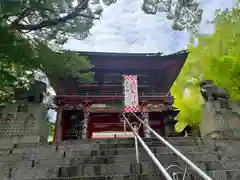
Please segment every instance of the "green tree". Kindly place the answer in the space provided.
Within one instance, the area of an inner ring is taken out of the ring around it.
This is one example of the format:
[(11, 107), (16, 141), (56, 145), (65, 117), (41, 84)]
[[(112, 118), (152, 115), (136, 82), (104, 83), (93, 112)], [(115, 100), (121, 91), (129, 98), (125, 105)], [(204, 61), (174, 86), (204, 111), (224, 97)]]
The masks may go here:
[(49, 130), (49, 136), (54, 136), (54, 134), (55, 124), (50, 122), (48, 122)]
[(82, 39), (86, 38), (89, 34), (89, 29), (92, 27), (94, 19), (98, 19), (101, 12), (97, 9), (93, 10), (89, 7), (88, 0), (33, 0), (29, 1), (17, 0), (12, 1), (6, 0), (2, 0), (1, 3), (0, 15), (0, 19), (6, 22), (10, 28), (19, 32), (31, 32), (34, 37), (36, 36), (44, 40), (54, 40), (58, 43), (65, 43), (67, 38), (74, 36), (74, 38)]
[(0, 3), (0, 31), (1, 35), (0, 46), (0, 97), (2, 101), (5, 100), (11, 96), (15, 87), (27, 87), (33, 78), (33, 75), (36, 70), (41, 70), (46, 73), (54, 85), (56, 81), (69, 75), (86, 80), (91, 80), (91, 75), (88, 73), (79, 73), (79, 70), (91, 68), (91, 66), (86, 58), (82, 57), (75, 53), (68, 51), (62, 51), (60, 47), (67, 39), (72, 37), (82, 39), (86, 38), (89, 34), (89, 29), (92, 27), (94, 19), (99, 19), (99, 14), (102, 12), (98, 10), (92, 11), (88, 5), (88, 0), (77, 1), (79, 3), (74, 5), (75, 1), (73, 0), (33, 0), (29, 1), (17, 0), (12, 1), (6, 0), (2, 0)]
[[(143, 0), (142, 9), (145, 13), (150, 15), (154, 15), (158, 12), (166, 12), (166, 16), (168, 19), (173, 21), (172, 29), (180, 31), (186, 29), (192, 31), (196, 31), (199, 24), (201, 22), (203, 10), (199, 7), (199, 3), (195, 0), (174, 0), (176, 1), (168, 0)], [(117, 0), (103, 0), (104, 5), (110, 5), (117, 2)], [(100, 4), (100, 0), (92, 0), (96, 3)]]
[(201, 120), (202, 108), (203, 100), (200, 93), (199, 82), (206, 79), (211, 80), (220, 88), (225, 88), (229, 93), (231, 99), (240, 100), (240, 50), (239, 52), (240, 44), (240, 8), (238, 6), (230, 11), (217, 11), (215, 22), (215, 30), (213, 34), (208, 36), (200, 35), (195, 35), (194, 39), (198, 39), (198, 45), (194, 46), (192, 41), (189, 48), (189, 55), (183, 68), (177, 79), (171, 89), (171, 93), (175, 98), (175, 106), (180, 109), (180, 112), (176, 119), (178, 123), (175, 130), (179, 131), (187, 124), (193, 126), (197, 126)]
[(169, 0), (144, 0), (143, 2), (142, 9), (145, 13), (150, 14), (155, 14), (158, 12), (165, 12), (167, 13), (167, 17), (169, 20), (173, 20), (173, 23), (172, 28), (175, 30), (181, 31), (182, 30), (187, 29), (191, 31), (196, 31), (199, 24), (201, 22), (203, 10), (199, 8), (199, 3), (194, 0), (179, 0), (175, 1)]
[(48, 133), (49, 138), (48, 141), (51, 142), (53, 141), (55, 128), (55, 124), (50, 122), (48, 122), (48, 126), (49, 134)]

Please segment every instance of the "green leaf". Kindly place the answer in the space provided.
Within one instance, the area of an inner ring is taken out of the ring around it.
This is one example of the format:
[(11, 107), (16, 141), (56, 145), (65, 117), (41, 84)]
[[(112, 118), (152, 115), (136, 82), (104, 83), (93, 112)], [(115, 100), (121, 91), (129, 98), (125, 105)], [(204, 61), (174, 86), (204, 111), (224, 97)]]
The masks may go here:
[(175, 124), (175, 128), (176, 132), (182, 132), (184, 129), (185, 128), (187, 127), (188, 123), (187, 123), (180, 121)]

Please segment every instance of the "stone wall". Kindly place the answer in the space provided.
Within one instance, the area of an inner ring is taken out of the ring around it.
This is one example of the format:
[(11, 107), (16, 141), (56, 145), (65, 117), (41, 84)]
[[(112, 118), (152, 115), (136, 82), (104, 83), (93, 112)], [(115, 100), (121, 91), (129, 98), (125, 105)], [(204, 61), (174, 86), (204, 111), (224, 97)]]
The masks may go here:
[(36, 142), (43, 141), (47, 140), (48, 134), (48, 127), (47, 123), (46, 118), (47, 109), (45, 108), (43, 104), (35, 104), (29, 103), (24, 105), (18, 104), (11, 104), (7, 105), (1, 110), (0, 115), (0, 140), (4, 140), (4, 141), (8, 140), (15, 141), (21, 141), (25, 139), (24, 141)]

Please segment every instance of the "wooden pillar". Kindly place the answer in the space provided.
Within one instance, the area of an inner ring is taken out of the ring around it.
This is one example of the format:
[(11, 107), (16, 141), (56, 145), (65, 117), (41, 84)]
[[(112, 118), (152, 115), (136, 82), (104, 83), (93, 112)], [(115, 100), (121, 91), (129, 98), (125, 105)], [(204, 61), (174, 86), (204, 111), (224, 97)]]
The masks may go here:
[(81, 135), (81, 139), (88, 139), (89, 137), (89, 128), (90, 130), (89, 125), (89, 119), (90, 109), (90, 105), (89, 103), (85, 103), (84, 106), (84, 118), (82, 128)]
[[(141, 106), (141, 112), (142, 118), (145, 124), (149, 126), (150, 126), (149, 123), (149, 115), (147, 107), (147, 103), (143, 103)], [(145, 126), (143, 124), (143, 133), (145, 138), (149, 138), (151, 137), (151, 133), (149, 129)]]
[(57, 113), (56, 126), (56, 142), (61, 142), (63, 138), (63, 133), (62, 120), (62, 116), (63, 106), (61, 105), (59, 105), (57, 109)]

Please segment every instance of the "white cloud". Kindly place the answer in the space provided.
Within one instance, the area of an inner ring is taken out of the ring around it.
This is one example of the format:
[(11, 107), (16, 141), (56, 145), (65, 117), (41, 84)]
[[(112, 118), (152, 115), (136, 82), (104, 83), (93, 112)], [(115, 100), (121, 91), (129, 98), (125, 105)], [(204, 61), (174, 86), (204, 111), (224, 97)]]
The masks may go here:
[(56, 121), (57, 112), (55, 110), (49, 109), (47, 113), (48, 121), (53, 123), (57, 122)]
[[(101, 20), (96, 22), (94, 27), (91, 30), (92, 35), (84, 41), (82, 41), (71, 39), (65, 46), (65, 48), (73, 50), (83, 51), (128, 52), (160, 52), (169, 53), (181, 50), (188, 44), (190, 34), (184, 31), (180, 32), (172, 30), (172, 21), (168, 20), (165, 13), (157, 13), (157, 15), (147, 15), (141, 10), (142, 0), (119, 0), (110, 6), (104, 7), (104, 12)], [(213, 25), (207, 23), (207, 20), (212, 20), (214, 16), (215, 8), (232, 8), (235, 4), (236, 0), (200, 0), (200, 6), (204, 9), (203, 18), (200, 27), (200, 33), (209, 33), (213, 32)]]

